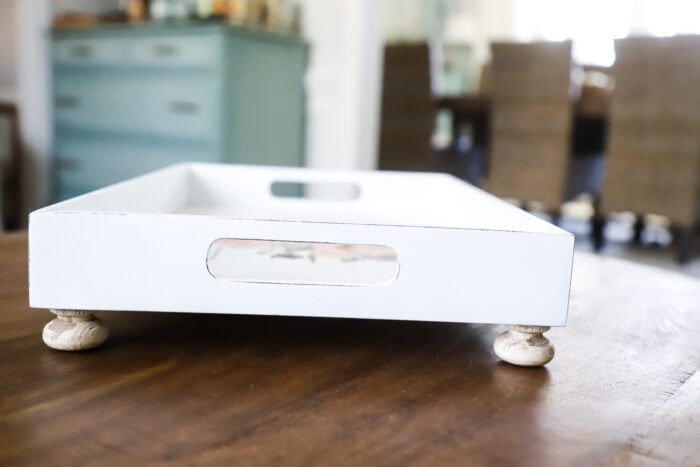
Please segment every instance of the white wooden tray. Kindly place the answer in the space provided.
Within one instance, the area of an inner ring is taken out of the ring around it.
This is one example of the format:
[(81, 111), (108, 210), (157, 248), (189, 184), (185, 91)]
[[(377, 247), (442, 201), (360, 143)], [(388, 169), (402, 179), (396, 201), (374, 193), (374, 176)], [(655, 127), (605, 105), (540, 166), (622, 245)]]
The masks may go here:
[[(549, 326), (564, 326), (567, 314), (574, 239), (570, 234), (450, 176), (439, 174), (339, 171), (205, 164), (180, 164), (35, 211), (30, 216), (30, 306), (50, 309), (59, 316), (43, 329), (46, 344), (66, 351), (98, 346), (106, 337), (106, 328), (92, 315), (95, 310), (155, 311), (339, 317), (507, 324), (519, 324), (496, 339), (496, 352), (511, 363), (536, 366), (552, 359), (553, 349), (542, 333)], [(342, 195), (340, 200), (275, 196), (273, 186), (291, 194)], [(279, 185), (294, 181), (305, 185)]]

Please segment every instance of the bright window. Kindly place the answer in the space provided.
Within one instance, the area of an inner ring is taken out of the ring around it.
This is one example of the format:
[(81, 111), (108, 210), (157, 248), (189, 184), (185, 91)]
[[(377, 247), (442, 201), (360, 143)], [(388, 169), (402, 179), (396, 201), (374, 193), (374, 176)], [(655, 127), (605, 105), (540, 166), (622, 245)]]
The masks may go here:
[(641, 35), (668, 36), (679, 34), (700, 34), (700, 1), (694, 0), (516, 0), (516, 28), (520, 37), (525, 40), (540, 39), (555, 41), (569, 39), (573, 39), (573, 54), (576, 61), (583, 64), (610, 65), (614, 62), (614, 39), (625, 37), (631, 34)]

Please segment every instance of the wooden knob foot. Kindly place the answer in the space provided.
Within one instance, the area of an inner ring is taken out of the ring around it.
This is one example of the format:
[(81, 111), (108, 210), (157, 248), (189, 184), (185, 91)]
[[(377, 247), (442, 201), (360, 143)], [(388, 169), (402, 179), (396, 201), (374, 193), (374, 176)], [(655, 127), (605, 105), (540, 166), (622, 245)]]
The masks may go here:
[(494, 345), (494, 350), (497, 356), (503, 360), (514, 365), (523, 366), (540, 366), (544, 365), (552, 360), (554, 356), (554, 348), (550, 341), (542, 334), (551, 328), (544, 326), (525, 326), (517, 325), (509, 327), (511, 328), (495, 338)]
[(51, 309), (50, 311), (56, 315), (56, 318), (46, 324), (43, 330), (42, 337), (45, 344), (50, 347), (58, 350), (69, 351), (75, 351), (88, 349), (96, 347), (102, 344), (108, 338), (108, 329), (100, 319), (96, 318), (93, 312), (73, 310), (61, 310)]

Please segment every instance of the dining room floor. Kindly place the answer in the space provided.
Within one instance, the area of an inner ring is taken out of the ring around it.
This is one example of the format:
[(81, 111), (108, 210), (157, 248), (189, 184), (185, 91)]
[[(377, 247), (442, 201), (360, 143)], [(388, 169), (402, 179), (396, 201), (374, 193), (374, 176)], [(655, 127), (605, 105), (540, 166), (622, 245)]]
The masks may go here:
[[(665, 226), (652, 223), (642, 235), (642, 243), (636, 243), (632, 241), (634, 220), (628, 216), (622, 215), (608, 221), (605, 230), (605, 244), (599, 254), (614, 257), (676, 271), (695, 277), (700, 279), (700, 253), (696, 248), (692, 259), (684, 264), (679, 264), (676, 259), (676, 251), (672, 241), (672, 234)], [(590, 233), (590, 222), (583, 216), (573, 212), (568, 215), (564, 214), (558, 225), (576, 236), (575, 247), (576, 251), (593, 252), (594, 248)], [(695, 245), (699, 245), (699, 240), (696, 236)]]

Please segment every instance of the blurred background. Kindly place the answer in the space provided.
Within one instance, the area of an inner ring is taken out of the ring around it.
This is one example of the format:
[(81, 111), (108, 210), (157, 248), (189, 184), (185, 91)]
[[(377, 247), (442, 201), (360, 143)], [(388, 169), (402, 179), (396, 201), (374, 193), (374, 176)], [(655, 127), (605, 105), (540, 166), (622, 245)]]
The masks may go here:
[(25, 228), (29, 210), (178, 162), (192, 161), (303, 166), (323, 168), (434, 171), (450, 173), (506, 199), (576, 234), (576, 248), (672, 268), (700, 277), (700, 256), (693, 246), (700, 209), (700, 40), (700, 3), (690, 0), (117, 0), (0, 0), (0, 165), (2, 225), (5, 230)]

